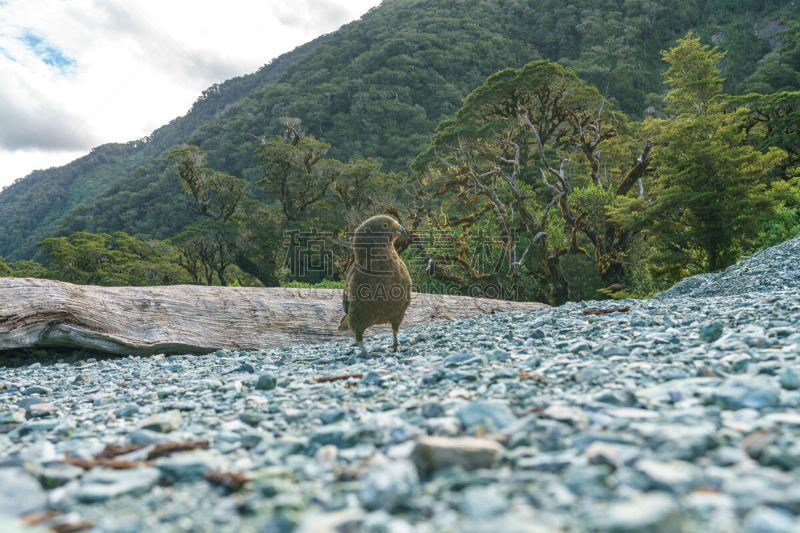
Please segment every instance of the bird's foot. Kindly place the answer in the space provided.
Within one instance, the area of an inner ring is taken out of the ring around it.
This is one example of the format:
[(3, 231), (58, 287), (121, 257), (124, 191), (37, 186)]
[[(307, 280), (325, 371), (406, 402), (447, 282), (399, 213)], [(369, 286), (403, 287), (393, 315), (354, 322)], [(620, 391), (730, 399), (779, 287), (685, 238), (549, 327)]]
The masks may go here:
[(364, 346), (361, 346), (360, 349), (359, 356), (363, 358), (368, 358), (368, 354)]
[(396, 352), (395, 353), (399, 351), (399, 343), (394, 343), (392, 347), (392, 352)]

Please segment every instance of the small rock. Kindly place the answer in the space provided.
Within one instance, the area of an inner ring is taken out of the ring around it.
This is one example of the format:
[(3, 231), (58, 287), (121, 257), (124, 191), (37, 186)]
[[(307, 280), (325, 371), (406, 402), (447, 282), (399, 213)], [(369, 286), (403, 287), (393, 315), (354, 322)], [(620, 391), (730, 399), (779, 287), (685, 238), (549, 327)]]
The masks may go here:
[(542, 413), (542, 416), (574, 425), (580, 425), (586, 421), (587, 417), (579, 407), (571, 406), (564, 404), (552, 404), (545, 409)]
[(690, 463), (682, 461), (661, 462), (647, 459), (644, 459), (637, 462), (636, 467), (648, 480), (654, 490), (662, 490), (679, 494), (687, 493), (698, 485), (700, 477), (696, 467)]
[(193, 450), (191, 451), (175, 453), (171, 455), (157, 459), (154, 464), (156, 468), (162, 472), (164, 476), (174, 482), (181, 482), (192, 481), (203, 479), (204, 475), (207, 471), (219, 469), (221, 463), (221, 459), (218, 452), (211, 450)]
[(51, 463), (42, 469), (38, 476), (43, 487), (49, 490), (63, 485), (79, 477), (83, 474), (84, 470), (78, 466), (62, 463)]
[(20, 467), (0, 468), (0, 515), (15, 516), (21, 516), (26, 514), (43, 510), (47, 502), (46, 494), (39, 482), (24, 469)]
[(277, 379), (274, 375), (267, 373), (260, 375), (255, 386), (256, 389), (261, 390), (271, 390), (277, 387)]
[(635, 533), (644, 533), (654, 531), (665, 533), (678, 533), (684, 530), (681, 528), (682, 515), (674, 498), (666, 494), (657, 492), (653, 492), (636, 496), (626, 501), (613, 503), (600, 506), (595, 512), (590, 513), (587, 525), (589, 530), (595, 530), (619, 533), (626, 532)]
[(382, 382), (382, 378), (380, 374), (376, 372), (370, 371), (363, 376), (361, 383), (368, 386), (378, 385)]
[(56, 454), (54, 445), (46, 439), (41, 438), (35, 441), (32, 445), (20, 452), (20, 456), (23, 460), (40, 464), (43, 463), (54, 460), (56, 458)]
[(715, 341), (721, 337), (724, 330), (724, 325), (720, 322), (715, 321), (704, 325), (700, 329), (699, 334), (701, 340), (707, 343), (710, 343)]
[(490, 485), (488, 486), (474, 486), (468, 487), (462, 492), (461, 503), (461, 507), (467, 516), (473, 519), (483, 519), (504, 513), (508, 508), (509, 503), (507, 497), (500, 491), (496, 485)]
[(321, 412), (319, 416), (321, 421), (325, 424), (331, 424), (340, 421), (344, 417), (344, 413), (340, 408), (334, 407)]
[(421, 413), (423, 417), (428, 418), (434, 418), (443, 417), (445, 414), (444, 410), (439, 403), (432, 402), (428, 402), (421, 406)]
[(566, 346), (565, 351), (572, 353), (576, 353), (591, 350), (592, 346), (589, 342), (583, 339), (579, 339), (572, 342)]
[(510, 355), (507, 351), (500, 349), (496, 349), (488, 352), (488, 357), (489, 361), (502, 362), (508, 361), (510, 359)]
[(256, 370), (254, 366), (248, 363), (243, 363), (232, 372), (236, 372), (251, 373), (249, 374), (255, 373)]
[(115, 416), (119, 418), (126, 418), (131, 416), (139, 412), (140, 408), (137, 404), (129, 403), (117, 408), (114, 412)]
[(396, 460), (376, 465), (369, 469), (361, 481), (361, 488), (359, 494), (359, 499), (362, 505), (368, 510), (383, 509), (391, 512), (408, 506), (408, 500), (413, 494), (419, 483), (417, 471), (411, 461)]
[(585, 453), (589, 463), (595, 465), (604, 465), (609, 466), (615, 469), (620, 466), (619, 455), (616, 445), (599, 441), (595, 441), (586, 448)]
[(781, 447), (774, 445), (770, 445), (764, 448), (763, 452), (759, 458), (759, 462), (766, 465), (778, 467), (787, 470), (793, 470), (800, 467), (800, 443), (796, 442), (785, 447)]
[(140, 444), (147, 445), (160, 443), (169, 441), (171, 437), (155, 431), (144, 429), (140, 429), (131, 433), (129, 438), (132, 444)]
[(800, 376), (793, 368), (789, 366), (785, 366), (779, 373), (779, 382), (784, 389), (791, 390), (796, 390), (800, 388)]
[(759, 506), (752, 510), (745, 519), (742, 530), (746, 533), (788, 533), (793, 530), (794, 521), (794, 517), (786, 511), (764, 506)]
[(474, 430), (480, 427), (489, 432), (495, 432), (499, 431), (515, 422), (517, 418), (508, 406), (502, 403), (489, 401), (471, 402), (458, 410), (457, 415), (467, 430)]
[(251, 426), (258, 426), (261, 422), (269, 419), (269, 417), (266, 413), (259, 411), (255, 411), (247, 410), (249, 411), (244, 411), (239, 414), (239, 420)]
[(778, 405), (780, 400), (779, 389), (772, 379), (760, 377), (739, 377), (729, 379), (713, 393), (712, 397), (715, 402), (725, 408), (732, 409), (739, 409), (748, 408), (759, 409)]
[(77, 499), (84, 502), (100, 502), (123, 495), (137, 495), (145, 492), (158, 482), (160, 475), (158, 469), (150, 467), (138, 467), (124, 470), (116, 469), (94, 468), (83, 476), (81, 480), (81, 485), (76, 495)]
[(496, 464), (503, 447), (496, 441), (466, 437), (457, 438), (435, 437), (426, 436), (418, 440), (412, 453), (412, 458), (420, 474), (427, 475), (439, 470), (455, 466), (459, 466), (466, 470), (471, 470), (491, 468)]
[(575, 461), (576, 457), (575, 451), (570, 450), (562, 452), (542, 452), (530, 457), (522, 457), (517, 460), (516, 467), (521, 470), (532, 470), (544, 472), (557, 473), (563, 470)]
[(459, 366), (469, 364), (480, 362), (480, 358), (476, 354), (469, 352), (460, 352), (445, 357), (442, 362), (444, 366), (449, 367)]
[(7, 411), (0, 412), (0, 424), (23, 424), (26, 420), (26, 413), (25, 409), (17, 409), (13, 408)]
[(144, 420), (139, 428), (158, 432), (165, 433), (177, 430), (181, 422), (181, 415), (179, 411), (174, 410), (154, 414)]
[(177, 394), (181, 391), (177, 386), (171, 386), (162, 388), (157, 391), (157, 395), (159, 399), (163, 399)]
[(59, 411), (55, 405), (48, 403), (36, 403), (38, 404), (33, 404), (28, 407), (28, 412), (29, 416), (34, 418), (39, 417), (45, 417), (53, 415)]
[(26, 388), (22, 391), (22, 394), (27, 396), (32, 395), (49, 395), (53, 392), (51, 388), (39, 385), (33, 385)]

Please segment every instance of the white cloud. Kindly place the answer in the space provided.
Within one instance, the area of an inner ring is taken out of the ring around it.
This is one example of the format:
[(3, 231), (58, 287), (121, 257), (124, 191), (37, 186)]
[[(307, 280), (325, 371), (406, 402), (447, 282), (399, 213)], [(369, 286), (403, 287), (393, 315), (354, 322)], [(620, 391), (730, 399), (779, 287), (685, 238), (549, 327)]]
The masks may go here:
[(360, 16), (380, 0), (229, 0), (224, 2), (215, 0), (96, 0), (89, 2), (78, 0), (12, 0), (0, 4), (0, 162), (0, 188), (34, 169), (63, 164), (104, 142), (123, 142), (142, 137), (159, 126), (186, 112), (203, 89), (229, 78), (254, 71), (273, 58)]

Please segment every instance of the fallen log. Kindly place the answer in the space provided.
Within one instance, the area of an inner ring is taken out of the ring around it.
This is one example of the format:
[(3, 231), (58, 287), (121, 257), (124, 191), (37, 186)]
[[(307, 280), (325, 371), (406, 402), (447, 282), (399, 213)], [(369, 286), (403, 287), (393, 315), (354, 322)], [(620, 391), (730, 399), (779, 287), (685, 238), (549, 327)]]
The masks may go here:
[[(0, 278), (0, 350), (41, 348), (78, 349), (121, 355), (208, 353), (219, 349), (238, 350), (319, 343), (346, 339), (349, 334), (336, 331), (341, 315), (341, 289), (252, 288), (184, 285), (147, 287), (108, 287), (86, 286), (41, 279)], [(516, 302), (459, 296), (414, 293), (402, 327), (425, 324), (435, 321), (466, 318), (477, 315), (548, 307), (541, 303)], [(388, 326), (369, 329), (367, 335), (391, 331)]]

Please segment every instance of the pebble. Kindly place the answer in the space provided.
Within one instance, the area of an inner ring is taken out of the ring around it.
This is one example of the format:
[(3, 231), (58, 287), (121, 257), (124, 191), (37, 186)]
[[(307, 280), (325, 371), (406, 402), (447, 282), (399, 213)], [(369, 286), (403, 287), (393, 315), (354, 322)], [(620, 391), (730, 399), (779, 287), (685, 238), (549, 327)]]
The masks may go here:
[(160, 479), (160, 474), (157, 469), (149, 467), (138, 467), (125, 470), (116, 470), (101, 468), (93, 469), (82, 477), (80, 487), (76, 494), (77, 500), (84, 502), (100, 502), (123, 495), (137, 495), (149, 490)]
[(359, 494), (359, 499), (362, 505), (368, 510), (383, 509), (389, 511), (401, 509), (408, 505), (408, 500), (413, 494), (419, 483), (417, 471), (411, 461), (398, 460), (379, 464), (370, 468), (361, 481), (361, 488)]
[(47, 495), (37, 479), (33, 477), (24, 469), (20, 467), (0, 467), (0, 516), (20, 516), (30, 513), (42, 511), (45, 507), (47, 502)]
[(491, 432), (499, 431), (515, 422), (517, 418), (506, 404), (492, 401), (481, 401), (479, 402), (472, 402), (459, 409), (457, 414), (463, 425), (470, 431), (479, 428)]
[(456, 466), (467, 470), (486, 469), (494, 467), (503, 448), (497, 441), (467, 437), (454, 438), (438, 437), (423, 437), (416, 442), (412, 455), (415, 464), (421, 474), (427, 475), (439, 470)]
[(258, 379), (255, 386), (256, 390), (271, 390), (276, 388), (277, 384), (277, 379), (274, 375), (270, 374), (261, 374)]
[(142, 421), (140, 428), (161, 433), (166, 433), (177, 430), (181, 422), (181, 413), (176, 410), (172, 410), (166, 412), (154, 414)]

